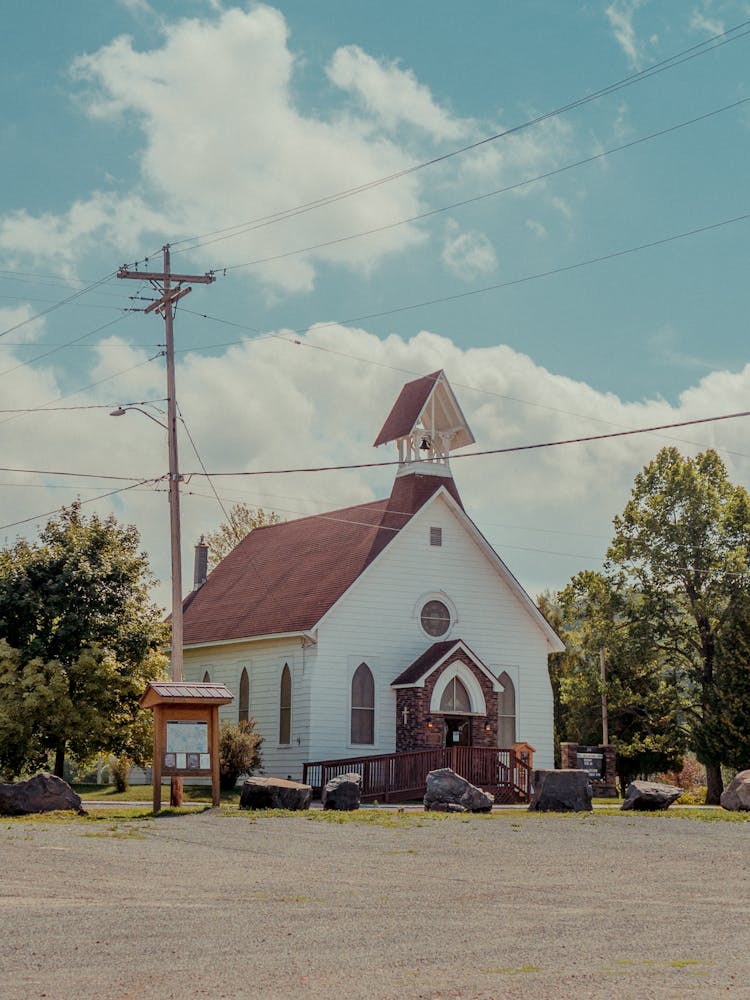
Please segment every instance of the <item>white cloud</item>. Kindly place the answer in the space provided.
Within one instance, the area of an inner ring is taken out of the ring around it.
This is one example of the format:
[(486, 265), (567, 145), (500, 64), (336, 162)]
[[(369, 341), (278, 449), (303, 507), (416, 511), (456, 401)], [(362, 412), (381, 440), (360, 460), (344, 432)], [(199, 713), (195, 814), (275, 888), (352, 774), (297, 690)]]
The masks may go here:
[[(73, 70), (78, 80), (87, 86), (86, 105), (90, 115), (111, 121), (124, 116), (138, 125), (145, 141), (139, 158), (142, 177), (151, 200), (161, 204), (172, 234), (208, 233), (291, 208), (396, 172), (412, 162), (410, 154), (373, 127), (372, 119), (334, 113), (328, 118), (304, 113), (296, 103), (292, 88), (296, 59), (288, 46), (286, 21), (277, 10), (260, 5), (249, 11), (230, 9), (208, 20), (186, 19), (170, 25), (162, 45), (147, 52), (136, 51), (129, 37), (122, 36), (93, 54), (78, 59)], [(263, 259), (417, 214), (421, 208), (419, 179), (407, 177), (395, 184), (379, 187), (360, 197), (294, 217), (293, 223), (256, 227), (243, 236), (213, 244), (208, 252), (219, 267)], [(408, 225), (349, 244), (331, 246), (278, 262), (254, 265), (247, 273), (260, 277), (271, 288), (302, 292), (312, 288), (319, 263), (330, 262), (365, 273), (375, 268), (384, 256), (402, 251), (423, 239), (416, 228)]]
[(697, 9), (692, 12), (690, 21), (690, 25), (694, 30), (710, 37), (721, 34), (725, 31), (725, 24), (721, 19), (710, 16), (707, 11), (702, 11)]
[[(527, 356), (503, 345), (465, 350), (441, 335), (425, 331), (407, 341), (394, 334), (383, 340), (363, 330), (319, 324), (297, 345), (267, 338), (232, 347), (219, 356), (181, 355), (176, 384), (186, 422), (209, 471), (259, 470), (368, 462), (396, 458), (389, 447), (372, 452), (371, 444), (404, 381), (444, 366), (482, 450), (537, 443), (744, 410), (750, 390), (750, 366), (736, 373), (713, 372), (683, 393), (675, 406), (662, 399), (629, 402), (538, 366)], [(610, 535), (612, 516), (623, 509), (636, 471), (667, 442), (688, 453), (719, 443), (734, 480), (750, 485), (750, 457), (746, 453), (746, 421), (736, 420), (675, 431), (474, 459), (454, 459), (453, 470), (468, 510), (530, 592), (562, 585), (575, 570), (598, 565)], [(115, 420), (104, 410), (31, 415), (3, 425), (3, 466), (74, 470), (118, 475), (159, 476), (167, 470), (164, 433), (137, 412)], [(275, 509), (288, 518), (388, 495), (394, 469), (215, 479), (220, 495), (229, 503), (241, 500)], [(53, 509), (80, 493), (85, 498), (119, 483), (0, 473), (1, 524)], [(168, 509), (165, 495), (148, 490), (127, 492), (90, 507), (138, 525), (158, 577), (168, 579)], [(223, 516), (204, 479), (195, 475), (184, 482), (183, 521), (185, 588), (189, 588), (192, 547), (200, 533), (215, 526)], [(163, 367), (155, 361), (96, 388), (94, 398), (107, 404), (164, 397)], [(4, 384), (3, 407), (28, 406), (54, 398), (64, 390), (50, 368), (23, 368)], [(146, 356), (114, 338), (81, 362), (77, 378), (93, 381), (139, 362)], [(201, 471), (185, 435), (180, 436), (181, 468), (187, 473)], [(13, 539), (19, 530), (34, 534), (34, 526), (0, 530), (0, 539)], [(161, 586), (161, 600), (168, 601), (168, 586)]]
[(93, 250), (103, 251), (121, 246), (135, 246), (149, 233), (165, 232), (167, 218), (151, 208), (138, 196), (121, 198), (111, 194), (95, 192), (90, 198), (76, 202), (63, 214), (46, 213), (40, 216), (33, 216), (23, 210), (0, 218), (0, 249), (5, 251), (8, 261), (22, 260), (36, 267), (52, 267), (59, 274), (70, 278), (76, 276), (76, 262), (84, 254)]
[[(93, 53), (77, 58), (71, 73), (81, 89), (80, 102), (91, 117), (113, 125), (124, 124), (142, 143), (134, 158), (140, 168), (136, 191), (130, 194), (98, 192), (80, 198), (65, 213), (34, 216), (22, 210), (0, 218), (0, 246), (10, 258), (71, 275), (82, 253), (105, 245), (115, 248), (114, 257), (133, 260), (165, 239), (174, 240), (258, 219), (397, 172), (415, 161), (413, 152), (395, 143), (370, 115), (304, 113), (292, 93), (296, 58), (287, 43), (287, 26), (280, 12), (260, 4), (247, 12), (236, 8), (162, 26), (163, 42), (147, 51), (136, 51), (131, 38), (123, 35)], [(276, 256), (416, 215), (423, 207), (419, 177), (410, 176), (357, 197), (293, 217), (292, 222), (249, 228), (246, 234), (226, 242), (220, 239), (201, 251), (201, 267), (241, 264)], [(272, 296), (280, 291), (305, 292), (313, 287), (318, 266), (329, 262), (367, 275), (386, 257), (420, 244), (425, 237), (415, 226), (406, 225), (362, 239), (254, 266), (242, 273), (261, 279)], [(434, 106), (431, 129), (452, 128), (450, 116)], [(413, 80), (415, 100), (423, 92)]]
[(671, 325), (665, 325), (658, 329), (651, 338), (650, 349), (657, 363), (675, 368), (680, 368), (702, 373), (713, 371), (717, 367), (705, 358), (684, 352), (680, 346), (678, 333)]
[(497, 266), (497, 259), (493, 246), (485, 234), (475, 230), (461, 231), (456, 223), (451, 219), (441, 255), (442, 264), (455, 275), (465, 281), (472, 281), (495, 270)]
[[(647, 43), (639, 38), (634, 25), (635, 14), (645, 4), (646, 0), (615, 0), (605, 10), (605, 14), (612, 30), (615, 39), (622, 49), (631, 64), (636, 68), (641, 68)], [(655, 41), (652, 37), (649, 42)]]
[(119, 4), (132, 14), (137, 15), (146, 15), (152, 17), (156, 15), (148, 0), (118, 0)]
[(403, 122), (425, 130), (434, 140), (455, 140), (465, 137), (471, 129), (471, 123), (457, 118), (436, 104), (428, 87), (419, 83), (412, 71), (400, 68), (396, 62), (379, 62), (354, 44), (337, 50), (330, 62), (327, 71), (329, 79), (338, 87), (356, 93), (369, 113), (382, 122), (391, 131)]
[[(285, 294), (311, 292), (321, 268), (331, 266), (369, 277), (387, 260), (428, 244), (430, 228), (404, 224), (353, 241), (335, 242), (349, 234), (381, 229), (442, 203), (513, 181), (561, 162), (571, 137), (571, 126), (559, 119), (488, 145), (433, 172), (414, 172), (354, 196), (267, 226), (264, 218), (397, 173), (432, 155), (431, 139), (459, 144), (471, 136), (501, 131), (501, 126), (459, 118), (438, 103), (410, 69), (375, 59), (357, 46), (337, 50), (327, 69), (336, 106), (308, 111), (300, 101), (296, 74), (298, 57), (290, 46), (284, 15), (268, 6), (258, 5), (249, 10), (233, 8), (155, 26), (155, 43), (140, 51), (126, 34), (75, 61), (72, 71), (80, 105), (89, 116), (127, 135), (138, 174), (129, 191), (98, 191), (81, 195), (65, 212), (34, 216), (22, 210), (0, 218), (0, 248), (14, 261), (72, 276), (84, 253), (101, 255), (118, 262), (141, 257), (163, 243), (238, 226), (236, 231), (209, 236), (193, 259), (200, 269), (240, 265), (238, 275), (259, 281), (270, 303)], [(431, 249), (436, 259), (440, 252), (439, 238)], [(486, 248), (478, 268), (490, 261)]]
[(534, 219), (527, 219), (525, 224), (527, 229), (533, 233), (536, 236), (540, 238), (546, 238), (548, 235), (548, 230), (542, 223)]
[[(0, 335), (9, 335), (12, 342), (30, 343), (35, 341), (43, 334), (45, 327), (45, 322), (43, 317), (31, 320), (35, 313), (29, 305), (22, 305), (17, 307), (0, 307)], [(6, 365), (0, 362), (0, 368), (5, 369)]]

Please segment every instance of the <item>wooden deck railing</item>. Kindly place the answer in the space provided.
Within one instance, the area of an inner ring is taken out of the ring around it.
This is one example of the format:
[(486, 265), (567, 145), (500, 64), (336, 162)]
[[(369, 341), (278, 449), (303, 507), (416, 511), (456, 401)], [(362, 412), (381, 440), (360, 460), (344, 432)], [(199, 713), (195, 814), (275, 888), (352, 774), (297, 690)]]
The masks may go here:
[(531, 789), (529, 768), (512, 749), (460, 746), (304, 763), (303, 782), (312, 785), (318, 795), (330, 778), (349, 772), (359, 773), (362, 780), (362, 800), (389, 802), (421, 798), (425, 791), (427, 774), (432, 770), (449, 767), (473, 784), (492, 794), (497, 804), (509, 804), (529, 801)]

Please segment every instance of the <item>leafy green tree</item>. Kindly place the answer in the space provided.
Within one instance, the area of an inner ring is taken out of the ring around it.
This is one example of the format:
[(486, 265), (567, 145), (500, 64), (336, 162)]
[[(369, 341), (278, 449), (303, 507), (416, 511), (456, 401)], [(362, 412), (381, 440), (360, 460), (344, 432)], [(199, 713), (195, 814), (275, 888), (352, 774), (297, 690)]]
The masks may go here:
[(712, 684), (709, 689), (703, 715), (694, 737), (695, 749), (702, 760), (711, 756), (720, 760), (722, 765), (732, 770), (743, 770), (750, 766), (750, 595), (740, 591), (731, 603), (730, 612), (718, 637)]
[(548, 622), (559, 636), (566, 642), (566, 652), (551, 654), (548, 658), (548, 667), (553, 697), (554, 749), (554, 759), (556, 768), (561, 766), (561, 756), (560, 743), (568, 739), (568, 734), (574, 731), (568, 717), (568, 703), (563, 701), (562, 692), (566, 679), (577, 669), (579, 654), (567, 637), (567, 630), (558, 596), (549, 592), (537, 596), (537, 605)]
[(267, 513), (261, 508), (253, 508), (243, 503), (238, 503), (231, 508), (228, 515), (228, 520), (222, 523), (216, 530), (205, 535), (205, 539), (208, 546), (209, 562), (212, 568), (223, 559), (255, 528), (262, 527), (279, 523), (281, 519), (279, 515), (272, 511)]
[[(639, 595), (622, 586), (620, 581), (595, 572), (586, 571), (577, 575), (558, 596), (559, 620), (556, 626), (567, 644), (559, 668), (559, 701), (564, 720), (565, 738), (582, 743), (599, 743), (602, 739), (602, 693), (607, 697), (609, 740), (616, 748), (618, 777), (623, 788), (636, 776), (679, 765), (685, 746), (685, 735), (681, 725), (680, 701), (669, 669), (662, 656), (651, 647), (649, 630), (639, 616)], [(601, 650), (606, 661), (606, 683), (602, 682), (600, 668)]]
[(148, 596), (153, 583), (146, 556), (140, 550), (137, 529), (120, 525), (114, 518), (84, 517), (77, 502), (48, 523), (35, 543), (21, 540), (0, 553), (0, 769), (14, 777), (24, 766), (33, 767), (50, 752), (55, 753), (55, 773), (62, 776), (66, 752), (83, 761), (98, 753), (134, 751), (143, 727), (138, 701), (147, 682), (163, 674), (167, 663), (160, 650), (169, 637), (160, 611)]
[(750, 499), (744, 488), (733, 485), (719, 456), (712, 449), (688, 459), (672, 448), (663, 448), (635, 479), (631, 497), (621, 517), (615, 517), (615, 535), (607, 556), (612, 570), (620, 573), (620, 586), (630, 588), (639, 595), (630, 620), (639, 622), (670, 671), (683, 701), (684, 720), (692, 746), (706, 768), (708, 804), (717, 804), (723, 787), (721, 767), (728, 754), (727, 740), (721, 735), (722, 726), (734, 727), (732, 741), (747, 739), (750, 717), (735, 714), (744, 701), (733, 699), (732, 691), (738, 661), (748, 661), (739, 644), (748, 631), (747, 595), (750, 584)]

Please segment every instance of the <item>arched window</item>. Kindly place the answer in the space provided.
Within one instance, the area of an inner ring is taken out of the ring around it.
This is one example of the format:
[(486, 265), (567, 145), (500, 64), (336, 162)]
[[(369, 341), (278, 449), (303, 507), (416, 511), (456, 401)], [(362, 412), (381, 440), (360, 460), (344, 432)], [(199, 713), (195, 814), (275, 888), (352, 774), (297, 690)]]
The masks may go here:
[(243, 668), (240, 679), (239, 690), (238, 715), (238, 722), (247, 722), (249, 719), (249, 706), (250, 700), (249, 677), (247, 669)]
[(498, 746), (505, 749), (511, 748), (516, 741), (516, 720), (515, 689), (512, 681), (507, 672), (503, 672), (498, 679), (504, 690), (498, 693)]
[(440, 703), (440, 712), (465, 714), (471, 711), (471, 704), (469, 696), (465, 686), (458, 677), (453, 677), (443, 692)]
[(208, 670), (206, 670), (203, 677), (203, 683), (210, 683), (211, 679), (210, 674)]
[(286, 662), (281, 675), (280, 688), (279, 731), (279, 744), (289, 744), (291, 741), (291, 716), (292, 694), (292, 681), (289, 666)]
[(351, 743), (356, 744), (374, 744), (374, 715), (375, 695), (373, 674), (364, 662), (359, 665), (352, 678), (351, 697)]

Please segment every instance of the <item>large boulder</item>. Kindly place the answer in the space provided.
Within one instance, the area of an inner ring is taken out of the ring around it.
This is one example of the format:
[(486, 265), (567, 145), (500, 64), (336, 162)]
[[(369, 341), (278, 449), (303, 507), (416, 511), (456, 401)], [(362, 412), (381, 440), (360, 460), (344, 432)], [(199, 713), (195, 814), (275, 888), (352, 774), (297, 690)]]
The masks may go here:
[(361, 774), (354, 772), (349, 772), (333, 778), (326, 783), (321, 795), (322, 804), (324, 809), (343, 811), (352, 811), (359, 808), (361, 799)]
[(441, 811), (459, 811), (448, 807), (459, 806), (465, 811), (478, 812), (490, 812), (494, 803), (494, 797), (473, 785), (450, 768), (443, 768), (429, 772), (426, 779), (426, 789), (423, 802), (426, 810)]
[(74, 810), (81, 815), (85, 815), (80, 796), (62, 779), (49, 773), (41, 773), (27, 780), (9, 784), (0, 783), (0, 815), (20, 815), (65, 810)]
[(720, 803), (723, 808), (730, 811), (750, 811), (750, 769), (746, 769), (738, 773), (727, 788), (723, 792), (720, 799)]
[(649, 781), (635, 780), (628, 785), (621, 809), (626, 810), (646, 811), (665, 810), (683, 794), (683, 789), (672, 785)]
[(592, 791), (587, 772), (581, 769), (543, 770), (532, 771), (533, 792), (528, 809), (532, 811), (575, 812), (592, 811)]
[(257, 777), (253, 776), (246, 779), (242, 787), (239, 806), (248, 809), (268, 809), (275, 808), (289, 810), (305, 810), (309, 808), (312, 797), (312, 786), (285, 779), (269, 777)]

